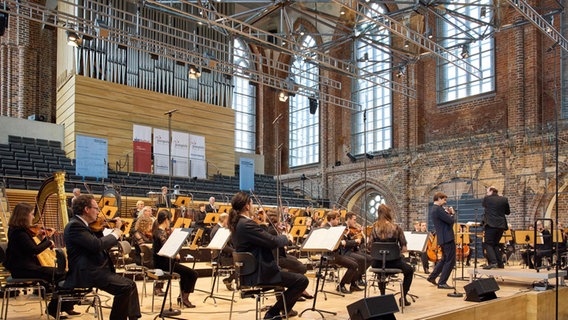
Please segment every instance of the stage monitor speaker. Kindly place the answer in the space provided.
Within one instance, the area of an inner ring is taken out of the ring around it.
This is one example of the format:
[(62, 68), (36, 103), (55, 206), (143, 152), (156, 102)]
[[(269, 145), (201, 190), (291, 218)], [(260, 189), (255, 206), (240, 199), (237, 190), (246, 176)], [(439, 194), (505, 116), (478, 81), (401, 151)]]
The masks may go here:
[(394, 295), (390, 294), (391, 295), (385, 295), (366, 298), (357, 301), (347, 306), (348, 313), (351, 320), (396, 320), (394, 313), (398, 312), (399, 309)]
[(480, 302), (490, 300), (497, 298), (495, 291), (498, 291), (500, 289), (495, 279), (493, 278), (484, 278), (482, 279), (478, 279), (464, 286), (466, 292), (466, 296), (465, 300), (467, 301)]

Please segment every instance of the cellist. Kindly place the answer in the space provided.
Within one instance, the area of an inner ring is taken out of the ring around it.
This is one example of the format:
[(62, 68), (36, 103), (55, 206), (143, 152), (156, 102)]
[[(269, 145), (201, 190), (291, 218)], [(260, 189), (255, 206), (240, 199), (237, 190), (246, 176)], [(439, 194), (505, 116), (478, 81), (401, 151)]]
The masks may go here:
[[(42, 279), (54, 286), (61, 280), (65, 279), (65, 272), (61, 271), (54, 267), (42, 266), (37, 256), (46, 250), (54, 248), (54, 242), (48, 239), (47, 235), (51, 230), (48, 231), (31, 225), (34, 218), (34, 207), (27, 203), (23, 202), (16, 205), (9, 220), (8, 240), (8, 244), (4, 266), (10, 271), (13, 278), (37, 278)], [(57, 305), (57, 301), (58, 297), (54, 293), (48, 305), (48, 314), (56, 319)], [(80, 313), (73, 310), (73, 302), (62, 302), (61, 310), (69, 315), (78, 315)], [(41, 241), (36, 244), (33, 237), (38, 237)], [(60, 319), (65, 319), (65, 316), (61, 316)]]

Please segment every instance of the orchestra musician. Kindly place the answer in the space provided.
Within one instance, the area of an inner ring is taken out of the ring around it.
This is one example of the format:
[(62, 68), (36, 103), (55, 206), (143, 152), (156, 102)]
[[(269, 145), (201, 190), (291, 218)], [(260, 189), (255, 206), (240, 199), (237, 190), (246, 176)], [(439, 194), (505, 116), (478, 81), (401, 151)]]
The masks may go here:
[[(141, 246), (146, 245), (151, 245), (153, 242), (152, 229), (154, 221), (154, 217), (143, 213), (136, 221), (133, 228), (131, 228), (131, 235), (130, 239), (133, 247), (134, 247), (134, 259), (136, 264), (154, 269), (153, 256), (149, 255), (142, 257), (142, 251)], [(162, 291), (163, 283), (161, 281), (156, 283), (154, 291), (154, 295), (159, 296), (164, 296), (165, 293)]]
[[(456, 255), (456, 247), (453, 229), (454, 221), (454, 211), (452, 207), (446, 209), (443, 207), (447, 202), (447, 196), (441, 192), (436, 192), (433, 198), (434, 204), (432, 207), (430, 214), (435, 227), (437, 238), (437, 243), (442, 247), (442, 258), (435, 267), (433, 271), (427, 279), (431, 283), (442, 289), (454, 289), (454, 287), (448, 285), (447, 281), (451, 274), (451, 272), (455, 265)], [(436, 279), (439, 275), (440, 277), (436, 284)]]
[[(543, 243), (541, 244), (536, 244), (535, 250), (528, 250), (522, 254), (522, 258), (524, 263), (531, 269), (538, 268), (542, 266), (542, 259), (546, 257), (550, 257), (552, 254), (552, 250), (553, 246), (552, 237), (550, 231), (544, 228), (542, 221), (536, 221), (537, 232), (537, 236), (542, 237)], [(533, 244), (529, 244), (529, 246), (533, 247)]]
[(144, 210), (145, 205), (144, 201), (140, 200), (139, 199), (136, 203), (136, 207), (135, 211), (134, 218), (139, 218), (142, 213), (143, 213), (143, 208)]
[(161, 193), (158, 197), (156, 203), (156, 207), (161, 208), (171, 208), (172, 206), (170, 195), (168, 193), (168, 187), (162, 185), (161, 189)]
[[(306, 265), (299, 261), (295, 256), (287, 254), (287, 247), (278, 247), (275, 254), (278, 256), (278, 266), (283, 270), (300, 274), (305, 275), (307, 271)], [(268, 212), (268, 218), (271, 222), (267, 227), (269, 233), (276, 236), (282, 233), (288, 232), (288, 228), (285, 222), (280, 222), (278, 218), (278, 214), (275, 212)], [(313, 299), (313, 296), (305, 290), (303, 291), (300, 300), (304, 299)], [(293, 245), (293, 241), (289, 240), (287, 246)]]
[[(424, 273), (428, 274), (430, 273), (429, 268), (429, 260), (427, 251), (425, 251), (420, 253), (420, 257), (422, 264)], [(428, 233), (427, 224), (428, 223), (421, 221), (423, 222), (419, 222), (419, 228), (418, 232), (423, 233)]]
[[(153, 253), (154, 265), (155, 267), (164, 271), (171, 271), (178, 273), (180, 276), (180, 288), (181, 294), (178, 298), (179, 303), (188, 308), (196, 308), (188, 299), (190, 294), (194, 291), (196, 282), (198, 278), (198, 273), (192, 269), (179, 263), (175, 263), (167, 257), (158, 255), (158, 253), (168, 239), (171, 222), (171, 212), (167, 210), (160, 210), (157, 219), (154, 224), (152, 232), (153, 240)], [(180, 260), (179, 253), (175, 259)], [(170, 270), (170, 266), (174, 269)]]
[(309, 283), (308, 279), (303, 275), (291, 272), (281, 271), (276, 263), (272, 250), (278, 247), (283, 247), (288, 243), (289, 239), (287, 235), (280, 235), (276, 236), (272, 235), (263, 229), (251, 219), (254, 212), (252, 199), (249, 195), (243, 192), (238, 192), (233, 197), (231, 202), (232, 206), (229, 216), (229, 228), (232, 232), (231, 236), (234, 247), (237, 252), (250, 252), (257, 260), (257, 267), (255, 272), (250, 275), (242, 276), (241, 283), (246, 286), (252, 286), (262, 284), (277, 284), (285, 287), (284, 295), (286, 306), (280, 298), (266, 313), (263, 319), (282, 319), (281, 314), (285, 309), (289, 317), (297, 315), (297, 313), (291, 310)]
[[(8, 243), (6, 253), (6, 258), (4, 265), (10, 272), (13, 278), (39, 278), (54, 286), (65, 277), (65, 272), (53, 267), (42, 266), (37, 256), (46, 250), (54, 247), (54, 242), (48, 239), (47, 234), (54, 230), (44, 230), (32, 227), (32, 222), (34, 218), (34, 207), (27, 203), (23, 202), (16, 205), (8, 222)], [(56, 319), (58, 296), (53, 294), (49, 303), (47, 313)], [(70, 315), (78, 315), (80, 313), (73, 310), (73, 302), (63, 302), (61, 310)], [(40, 241), (37, 244), (33, 237), (37, 237)], [(65, 316), (61, 316), (60, 319), (65, 319)]]
[(216, 213), (217, 211), (217, 209), (215, 205), (215, 201), (216, 201), (215, 197), (210, 197), (209, 200), (208, 204), (206, 205), (205, 210), (208, 213)]
[[(343, 254), (351, 248), (358, 245), (357, 241), (349, 239), (346, 234), (344, 234), (339, 246), (340, 247), (333, 252), (333, 259), (335, 263), (347, 269), (339, 284), (336, 289), (339, 292), (345, 294), (350, 294), (351, 292), (362, 291), (363, 289), (356, 284), (360, 274), (359, 265), (355, 259)], [(321, 226), (325, 228), (334, 227), (339, 225), (339, 214), (336, 212), (329, 212), (326, 217), (327, 223)], [(348, 282), (350, 285), (349, 291), (345, 286)]]
[[(391, 210), (386, 204), (380, 204), (377, 211), (378, 213), (378, 219), (373, 225), (369, 243), (378, 242), (397, 242), (401, 249), (401, 253), (407, 252), (407, 242), (402, 228), (394, 223), (393, 215)], [(411, 305), (406, 296), (410, 289), (414, 272), (414, 271), (411, 265), (403, 261), (402, 254), (399, 260), (386, 262), (386, 267), (401, 269), (404, 277), (403, 282), (403, 289), (404, 305), (409, 306)], [(372, 264), (373, 268), (383, 268), (382, 261), (378, 260), (372, 260)]]
[(504, 265), (501, 252), (499, 247), (499, 243), (504, 231), (508, 229), (506, 215), (510, 215), (510, 206), (507, 198), (498, 195), (498, 190), (492, 186), (487, 188), (487, 193), (483, 200), (482, 205), (484, 208), (484, 215), (483, 219), (484, 229), (484, 238), (483, 247), (485, 250), (488, 261), (488, 264), (482, 269), (504, 268)]
[[(367, 268), (367, 263), (372, 260), (372, 257), (363, 250), (360, 250), (361, 246), (365, 246), (365, 236), (360, 225), (357, 224), (357, 217), (355, 213), (351, 212), (347, 212), (345, 216), (345, 222), (348, 229), (346, 236), (346, 245), (341, 247), (343, 250), (342, 254), (355, 260), (358, 265), (358, 274), (356, 278), (356, 285), (364, 286), (363, 276)], [(357, 245), (348, 246), (349, 243), (353, 244), (353, 240)]]
[(133, 280), (116, 274), (113, 263), (107, 250), (117, 245), (122, 233), (120, 229), (122, 225), (120, 219), (116, 219), (116, 227), (107, 236), (97, 237), (88, 225), (96, 221), (100, 210), (97, 203), (92, 195), (80, 195), (73, 204), (74, 216), (65, 227), (64, 236), (68, 257), (68, 272), (65, 282), (65, 288), (88, 288), (92, 287), (100, 289), (114, 295), (114, 299), (109, 319), (118, 320), (134, 320), (141, 317), (137, 287)]

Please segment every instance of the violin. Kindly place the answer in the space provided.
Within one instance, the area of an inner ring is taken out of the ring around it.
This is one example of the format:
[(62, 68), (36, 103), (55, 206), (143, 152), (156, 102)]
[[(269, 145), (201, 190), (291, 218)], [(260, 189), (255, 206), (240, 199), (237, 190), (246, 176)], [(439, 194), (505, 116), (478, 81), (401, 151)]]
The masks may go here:
[[(101, 232), (106, 228), (114, 229), (116, 226), (117, 219), (106, 219), (106, 217), (99, 212), (99, 216), (98, 214), (97, 219), (89, 224), (90, 229), (94, 232)], [(122, 223), (120, 229), (121, 231), (125, 231), (125, 230), (129, 223), (126, 221)]]
[(360, 240), (364, 238), (364, 236), (361, 229), (360, 229), (356, 227), (349, 227), (347, 230), (346, 228), (346, 232), (350, 239), (355, 240), (360, 239)]
[(27, 231), (32, 237), (41, 236), (45, 236), (49, 237), (53, 236), (56, 232), (57, 231), (53, 228), (47, 228), (42, 225), (38, 224), (34, 224), (36, 225), (29, 226)]

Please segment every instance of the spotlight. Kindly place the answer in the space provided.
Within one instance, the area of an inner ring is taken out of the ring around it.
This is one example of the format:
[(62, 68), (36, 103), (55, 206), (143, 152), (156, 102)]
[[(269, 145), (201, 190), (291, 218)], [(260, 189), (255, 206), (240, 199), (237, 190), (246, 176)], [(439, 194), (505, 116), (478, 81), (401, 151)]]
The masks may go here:
[(348, 151), (347, 156), (353, 163), (357, 161), (357, 159), (354, 155), (349, 152)]
[(406, 65), (402, 64), (400, 66), (399, 64), (398, 70), (395, 75), (398, 78), (400, 78), (405, 75), (406, 71)]
[(409, 47), (409, 43), (408, 40), (405, 40), (404, 43), (404, 48), (408, 48)]
[(189, 68), (188, 77), (191, 79), (198, 79), (201, 75), (201, 73), (198, 68), (190, 64)]
[(432, 39), (433, 37), (433, 33), (431, 28), (429, 27), (427, 27), (425, 32), (424, 35), (426, 37), (429, 39)]
[(66, 31), (67, 35), (67, 44), (74, 47), (78, 47), (80, 43), (80, 41), (79, 37), (76, 32), (70, 31)]
[(279, 101), (284, 102), (286, 102), (288, 100), (288, 96), (284, 91), (280, 91), (278, 95), (278, 97)]
[(480, 18), (485, 18), (487, 15), (487, 8), (485, 7), (481, 7), (480, 12)]
[(462, 45), (462, 50), (461, 54), (460, 54), (463, 59), (465, 59), (469, 58), (469, 49), (467, 44), (463, 44), (465, 45)]
[(374, 155), (367, 153), (366, 154), (366, 158), (370, 160), (374, 159)]

